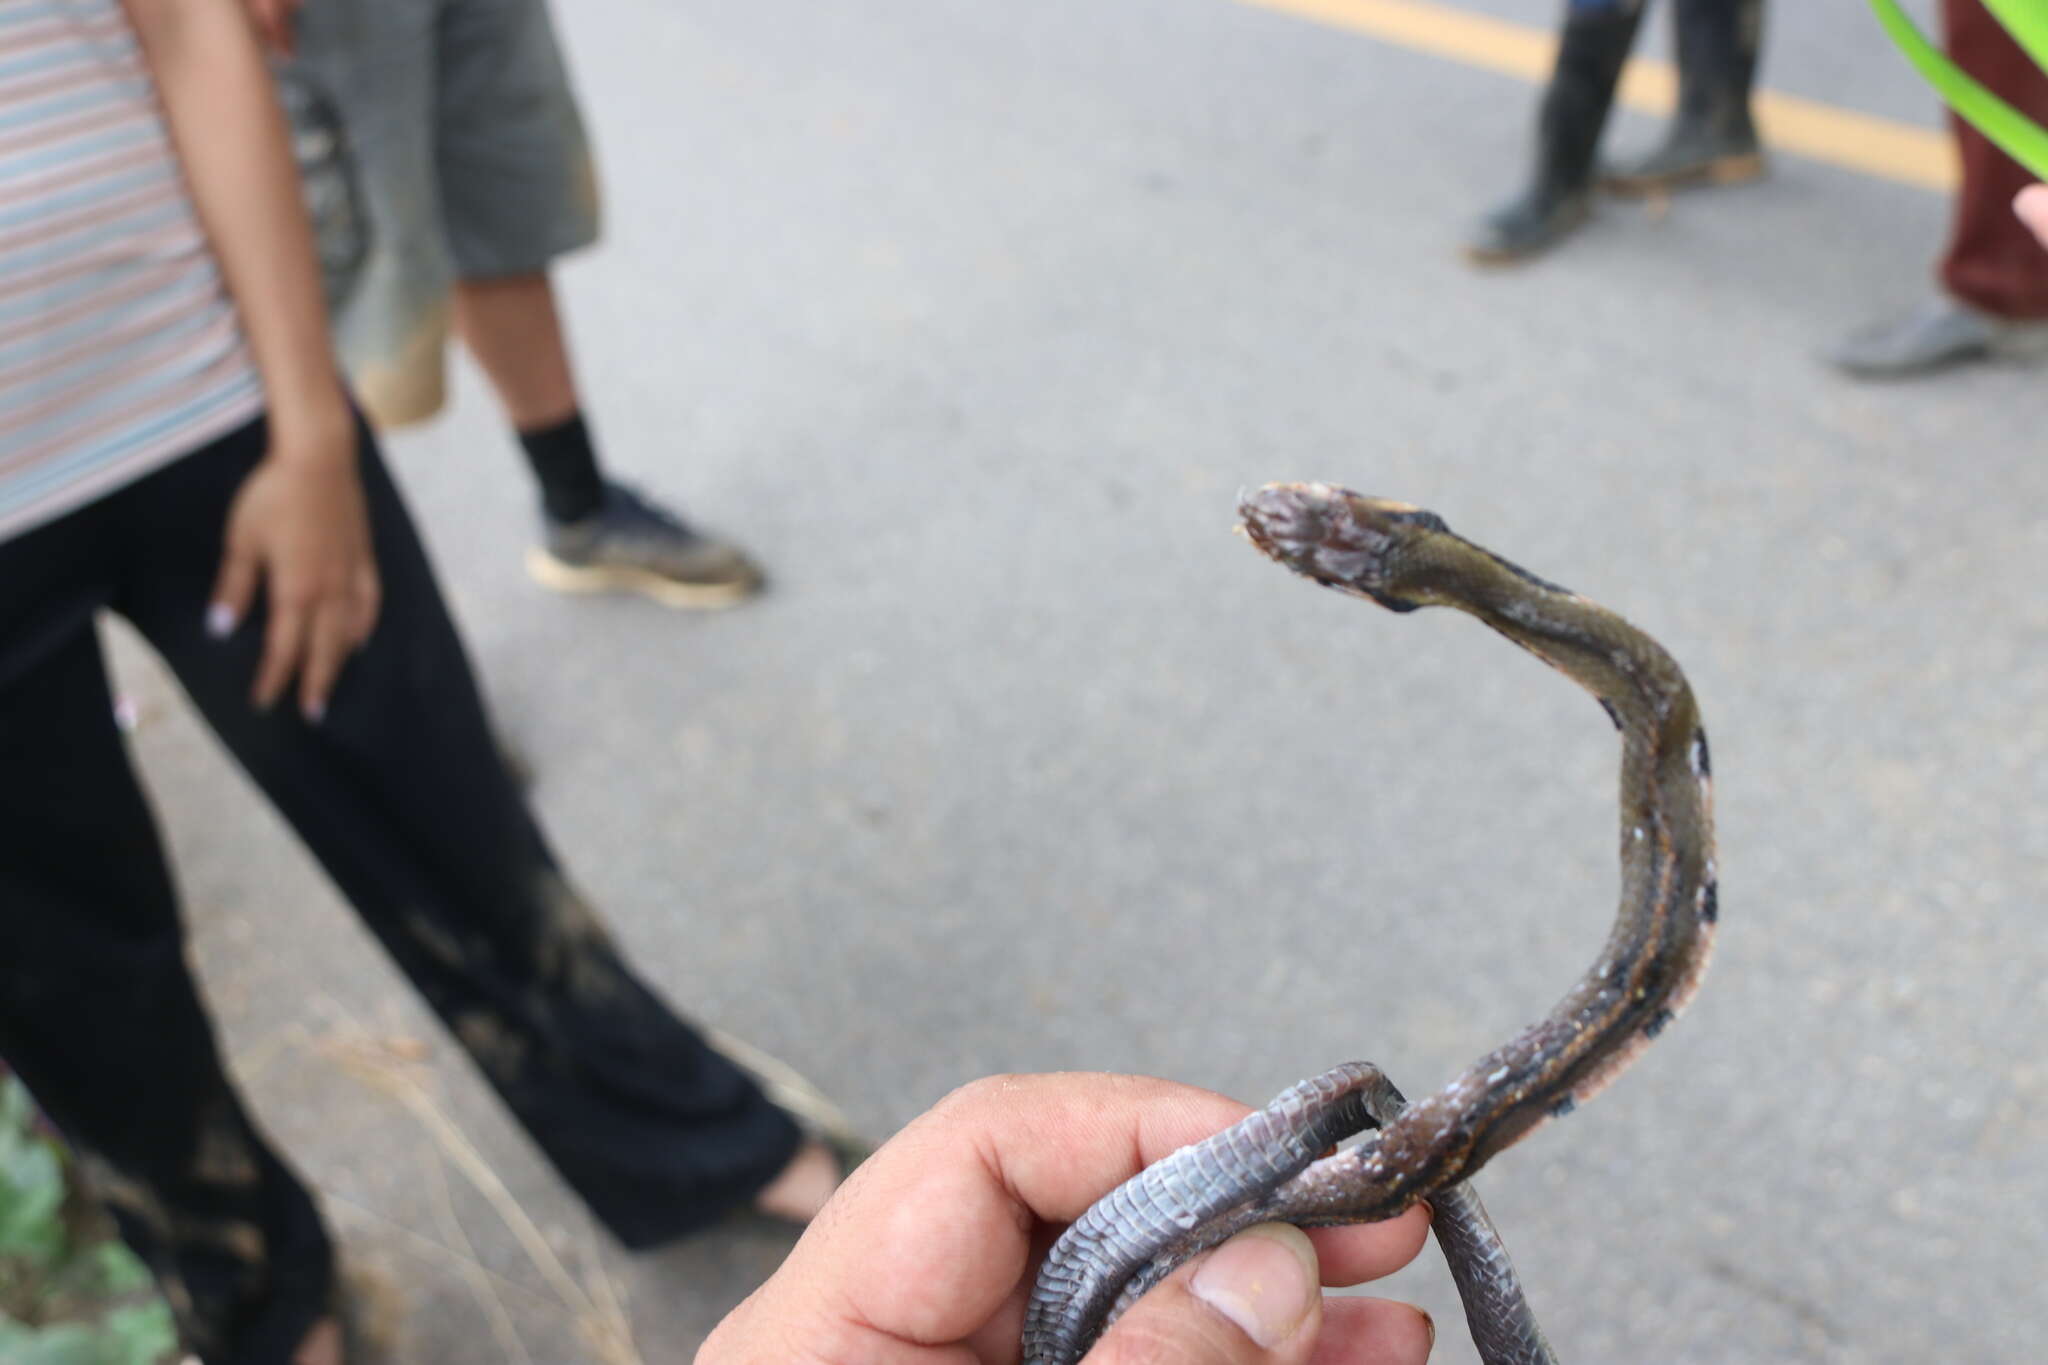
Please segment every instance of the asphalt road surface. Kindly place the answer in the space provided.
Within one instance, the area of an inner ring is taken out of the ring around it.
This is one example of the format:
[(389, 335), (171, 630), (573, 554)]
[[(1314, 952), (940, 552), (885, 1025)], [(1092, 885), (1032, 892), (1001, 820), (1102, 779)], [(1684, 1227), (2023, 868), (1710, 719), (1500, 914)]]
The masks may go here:
[[(641, 963), (684, 1008), (786, 1058), (880, 1134), (990, 1071), (1092, 1068), (1161, 1073), (1259, 1102), (1300, 1076), (1362, 1057), (1421, 1092), (1547, 1008), (1598, 951), (1615, 895), (1612, 731), (1577, 689), (1451, 612), (1398, 618), (1289, 579), (1228, 534), (1240, 485), (1319, 477), (1430, 506), (1468, 536), (1616, 608), (1657, 634), (1690, 669), (1714, 738), (1722, 845), (1720, 956), (1691, 1012), (1609, 1093), (1501, 1158), (1480, 1181), (1559, 1349), (1571, 1362), (2014, 1362), (2038, 1358), (2039, 1273), (2048, 1260), (2048, 924), (2048, 478), (2039, 369), (2007, 362), (1888, 388), (1850, 384), (1814, 358), (1838, 332), (1922, 296), (1947, 209), (1933, 193), (1789, 157), (1764, 184), (1644, 207), (1616, 204), (1555, 257), (1511, 274), (1475, 274), (1455, 257), (1458, 229), (1520, 173), (1534, 91), (1513, 79), (1230, 0), (577, 1), (558, 8), (609, 185), (609, 241), (561, 275), (595, 424), (618, 469), (756, 549), (776, 578), (772, 596), (724, 616), (546, 595), (522, 577), (533, 495), (483, 391), (466, 371), (451, 416), (390, 443), (510, 740), (532, 763), (548, 828)], [(594, 1267), (624, 1295), (644, 1360), (676, 1361), (787, 1252), (788, 1236), (747, 1221), (641, 1261), (603, 1243), (286, 834), (135, 649), (121, 650), (140, 755), (173, 841), (201, 965), (235, 1061), (266, 1124), (322, 1190), (352, 1256), (400, 1286), (406, 1362), (599, 1361), (577, 1321)], [(1765, 81), (1781, 90), (1931, 128), (1934, 108), (1855, 0), (1776, 5)], [(1435, 1251), (1393, 1283), (1445, 1322), (1439, 1360), (1472, 1358)], [(546, 1235), (571, 1284), (506, 1227), (511, 1205)], [(1473, 0), (1468, 7), (1540, 27), (1555, 5)], [(501, 1182), (484, 1195), (455, 1132)], [(1629, 114), (1614, 137), (1639, 145), (1655, 124)]]

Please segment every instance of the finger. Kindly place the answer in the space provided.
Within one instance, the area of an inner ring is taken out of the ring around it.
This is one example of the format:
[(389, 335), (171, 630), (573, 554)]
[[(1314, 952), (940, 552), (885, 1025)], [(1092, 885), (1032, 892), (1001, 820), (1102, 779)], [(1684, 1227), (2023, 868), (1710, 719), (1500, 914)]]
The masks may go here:
[(2014, 210), (2022, 221), (2048, 249), (2048, 185), (2029, 185), (2020, 191), (2014, 201)]
[(1311, 1365), (1420, 1365), (1427, 1360), (1435, 1340), (1435, 1326), (1427, 1312), (1406, 1302), (1366, 1297), (1330, 1296), (1323, 1300), (1324, 1317), (1316, 1347), (1310, 1358)]
[(231, 635), (248, 613), (260, 576), (260, 564), (256, 557), (240, 547), (231, 539), (224, 548), (222, 562), (210, 595), (205, 620), (206, 634), (215, 639), (224, 639)]
[[(911, 1124), (859, 1169), (791, 1256), (807, 1273), (846, 1287), (849, 1305), (862, 1320), (909, 1339), (927, 1342), (958, 1340), (994, 1315), (1024, 1275), (1032, 1248), (1029, 1236), (1040, 1220), (1064, 1223), (1147, 1164), (1238, 1119), (1246, 1107), (1205, 1091), (1144, 1078), (1098, 1075), (996, 1077), (964, 1086)], [(893, 1269), (887, 1276), (863, 1272), (877, 1254)]]
[(1177, 1272), (1142, 1298), (1106, 1332), (1085, 1360), (1090, 1365), (1308, 1365), (1321, 1330), (1323, 1302), (1314, 1250), (1305, 1234), (1286, 1224), (1266, 1224), (1245, 1230)]
[[(1413, 1259), (1427, 1239), (1430, 1225), (1427, 1205), (1418, 1205), (1395, 1219), (1371, 1225), (1306, 1230), (1308, 1238), (1316, 1250), (1322, 1286), (1352, 1286), (1393, 1273)], [(1029, 1285), (1022, 1285), (969, 1339), (981, 1358), (999, 1358), (1018, 1341), (1026, 1313)], [(1325, 1300), (1327, 1304), (1381, 1301), (1347, 1298)]]
[(299, 702), (301, 713), (310, 723), (319, 724), (324, 718), (333, 687), (357, 639), (353, 618), (358, 612), (351, 601), (326, 603), (313, 615), (307, 637), (304, 660), (299, 673)]
[(1193, 1088), (1145, 1078), (1072, 1074), (991, 1078), (961, 1088), (900, 1132), (857, 1169), (806, 1232), (778, 1272), (724, 1321), (698, 1357), (700, 1363), (751, 1360), (741, 1351), (748, 1340), (852, 1342), (838, 1357), (874, 1361), (955, 1359), (936, 1344), (999, 1333), (1003, 1350), (1014, 1351), (1023, 1310), (1022, 1282), (1043, 1218), (1067, 1222), (1095, 1198), (1159, 1157), (1226, 1126), (1246, 1112), (1245, 1105)]
[(979, 1164), (1013, 1202), (1039, 1219), (1069, 1223), (1107, 1191), (1173, 1151), (1214, 1134), (1250, 1112), (1248, 1106), (1209, 1091), (1147, 1077), (1072, 1073), (989, 1078), (956, 1091), (904, 1134), (930, 1138), (929, 1146), (968, 1140)]
[(374, 562), (368, 562), (358, 571), (355, 582), (352, 645), (359, 647), (366, 643), (373, 634), (381, 612), (382, 597), (381, 584)]
[(1384, 1277), (1415, 1259), (1430, 1233), (1430, 1210), (1420, 1203), (1398, 1217), (1375, 1224), (1312, 1230), (1309, 1235), (1317, 1250), (1324, 1286), (1349, 1286)]
[(290, 681), (302, 658), (307, 630), (307, 614), (304, 607), (287, 604), (273, 591), (263, 651), (252, 693), (252, 702), (259, 710), (266, 710), (273, 705)]
[[(910, 1125), (857, 1171), (789, 1257), (787, 1285), (827, 1286), (851, 1317), (902, 1339), (925, 1342), (957, 1341), (998, 1317), (1006, 1325), (1022, 1309), (1013, 1292), (1024, 1277), (1039, 1224), (1069, 1222), (1102, 1195), (1154, 1161), (1224, 1128), (1248, 1112), (1244, 1105), (1210, 1092), (1151, 1078), (1086, 1074), (996, 1077), (964, 1087)], [(1413, 1223), (1395, 1222), (1348, 1230), (1339, 1245), (1345, 1267), (1395, 1264), (1420, 1244)]]

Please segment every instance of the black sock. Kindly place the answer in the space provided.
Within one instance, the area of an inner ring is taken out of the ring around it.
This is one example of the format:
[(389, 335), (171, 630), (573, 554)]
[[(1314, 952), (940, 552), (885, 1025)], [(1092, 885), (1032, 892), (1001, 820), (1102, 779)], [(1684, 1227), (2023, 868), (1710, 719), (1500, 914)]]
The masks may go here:
[(603, 505), (604, 485), (590, 436), (580, 411), (557, 423), (543, 428), (516, 433), (539, 483), (546, 515), (554, 521), (576, 521), (592, 515)]

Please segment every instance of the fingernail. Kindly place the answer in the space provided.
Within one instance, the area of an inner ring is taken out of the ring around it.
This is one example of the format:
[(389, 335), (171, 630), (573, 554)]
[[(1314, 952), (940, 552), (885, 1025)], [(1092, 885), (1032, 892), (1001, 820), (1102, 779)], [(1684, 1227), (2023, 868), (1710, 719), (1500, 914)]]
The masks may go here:
[(224, 639), (233, 633), (237, 622), (236, 612), (225, 603), (215, 602), (208, 606), (205, 618), (205, 628), (208, 635), (216, 640)]
[(308, 722), (317, 726), (324, 721), (326, 713), (325, 702), (316, 701), (307, 704), (303, 709), (303, 715)]
[(1437, 1334), (1433, 1316), (1424, 1309), (1417, 1307), (1416, 1311), (1422, 1316), (1428, 1335), (1428, 1348), (1432, 1352), (1435, 1343)]
[(1319, 1294), (1317, 1264), (1312, 1246), (1304, 1233), (1288, 1224), (1262, 1224), (1242, 1232), (1222, 1245), (1205, 1260), (1190, 1281), (1191, 1292), (1241, 1328), (1258, 1346), (1272, 1348), (1286, 1341), (1304, 1324)]

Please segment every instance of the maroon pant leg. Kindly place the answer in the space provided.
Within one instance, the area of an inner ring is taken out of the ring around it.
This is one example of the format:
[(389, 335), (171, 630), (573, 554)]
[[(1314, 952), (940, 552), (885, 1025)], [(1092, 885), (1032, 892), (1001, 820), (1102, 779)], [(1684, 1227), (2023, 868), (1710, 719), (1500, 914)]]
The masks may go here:
[[(2011, 211), (2011, 200), (2034, 177), (1961, 119), (1949, 115), (1961, 156), (1962, 180), (1956, 199), (1951, 238), (1938, 272), (1943, 286), (1952, 296), (1995, 315), (2015, 319), (2048, 317), (2048, 253)], [(1948, 52), (1956, 63), (1996, 94), (2034, 121), (2048, 126), (2048, 79), (1978, 0), (1942, 0)]]

